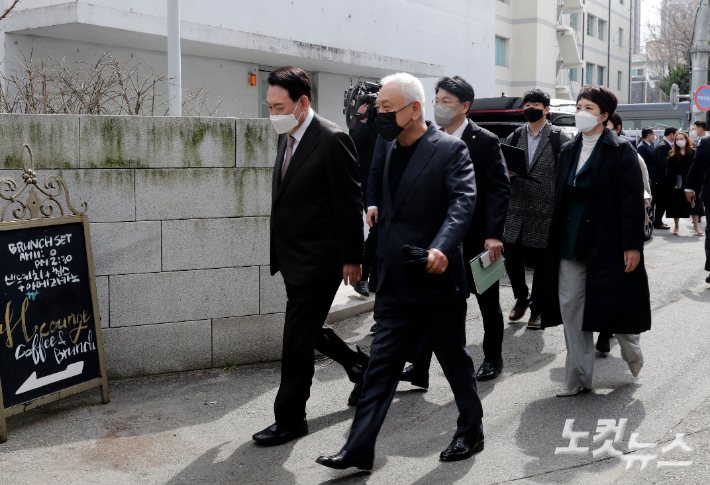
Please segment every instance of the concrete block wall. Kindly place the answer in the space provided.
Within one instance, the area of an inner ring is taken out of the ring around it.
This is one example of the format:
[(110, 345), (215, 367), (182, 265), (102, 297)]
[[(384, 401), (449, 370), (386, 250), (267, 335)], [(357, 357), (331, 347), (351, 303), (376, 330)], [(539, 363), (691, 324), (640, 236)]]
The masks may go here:
[(52, 174), (60, 174), (66, 180), (74, 206), (87, 202), (108, 371), (111, 377), (125, 377), (221, 366), (229, 360), (239, 364), (279, 359), (286, 297), (281, 275), (269, 275), (269, 226), (272, 169), (277, 149), (277, 136), (266, 119), (190, 118), (0, 114), (0, 176), (9, 176), (21, 183), (20, 147), (26, 142), (33, 148), (39, 181)]

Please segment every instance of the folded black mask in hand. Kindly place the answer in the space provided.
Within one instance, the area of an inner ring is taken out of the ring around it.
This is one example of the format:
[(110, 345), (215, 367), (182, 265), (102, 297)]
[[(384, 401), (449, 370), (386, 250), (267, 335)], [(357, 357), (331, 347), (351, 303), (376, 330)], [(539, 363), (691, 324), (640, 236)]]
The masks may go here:
[(404, 264), (404, 270), (410, 289), (416, 293), (435, 295), (445, 295), (454, 293), (459, 290), (454, 280), (453, 276), (448, 267), (445, 272), (439, 275), (431, 274), (425, 270), (428, 260), (428, 251), (421, 248), (409, 245), (404, 245), (403, 249), (405, 261)]

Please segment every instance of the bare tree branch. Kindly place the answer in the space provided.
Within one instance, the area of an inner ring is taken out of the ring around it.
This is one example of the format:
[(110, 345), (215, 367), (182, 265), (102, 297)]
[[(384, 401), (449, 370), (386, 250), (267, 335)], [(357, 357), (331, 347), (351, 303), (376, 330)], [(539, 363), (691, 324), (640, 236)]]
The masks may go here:
[[(106, 52), (94, 63), (82, 62), (66, 63), (62, 60), (49, 57), (40, 61), (35, 60), (32, 49), (28, 57), (21, 51), (14, 61), (4, 61), (9, 64), (4, 73), (0, 72), (0, 111), (7, 113), (50, 113), (109, 115), (154, 115), (160, 112), (168, 115), (168, 87), (167, 76), (158, 73), (146, 63), (130, 60), (124, 61)], [(223, 101), (210, 102), (207, 89), (201, 87), (194, 90), (183, 88), (183, 112), (185, 116), (200, 116), (203, 112), (210, 116), (215, 114)]]
[(0, 16), (0, 20), (1, 20), (5, 19), (19, 2), (21, 0), (15, 0), (13, 4), (1, 15)]

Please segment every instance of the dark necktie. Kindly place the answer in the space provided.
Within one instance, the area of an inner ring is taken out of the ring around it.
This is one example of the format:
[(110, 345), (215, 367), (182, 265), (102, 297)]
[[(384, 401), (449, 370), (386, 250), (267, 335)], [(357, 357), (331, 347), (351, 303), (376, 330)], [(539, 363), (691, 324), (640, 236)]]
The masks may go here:
[(292, 157), (293, 151), (293, 147), (295, 140), (294, 136), (289, 135), (287, 141), (287, 145), (286, 150), (284, 155), (284, 159), (282, 167), (282, 172), (281, 179), (282, 181), (287, 170)]

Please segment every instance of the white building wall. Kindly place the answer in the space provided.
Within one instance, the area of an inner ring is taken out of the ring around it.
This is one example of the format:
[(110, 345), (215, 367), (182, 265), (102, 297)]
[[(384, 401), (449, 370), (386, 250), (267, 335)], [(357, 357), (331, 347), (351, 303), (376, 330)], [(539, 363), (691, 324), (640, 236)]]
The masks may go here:
[[(183, 51), (183, 82), (186, 88), (207, 87), (212, 97), (225, 100), (218, 115), (244, 117), (259, 116), (261, 87), (248, 86), (248, 74), (263, 66), (296, 65), (318, 75), (317, 84), (320, 98), (315, 102), (322, 113), (343, 126), (342, 93), (349, 85), (349, 76), (380, 77), (399, 70), (408, 70), (424, 80), (427, 97), (432, 97), (435, 80), (442, 75), (461, 75), (472, 83), (478, 96), (492, 96), (494, 92), (494, 0), (450, 0), (446, 2), (431, 0), (362, 0), (358, 2), (263, 0), (256, 2), (241, 0), (181, 1), (181, 23)], [(7, 21), (4, 35), (8, 58), (34, 44), (36, 55), (82, 60), (94, 58), (106, 51), (147, 61), (156, 71), (167, 72), (166, 0), (84, 0), (23, 0), (21, 12)]]
[[(548, 92), (553, 97), (574, 97), (587, 82), (586, 62), (594, 65), (590, 83), (607, 85), (616, 95), (620, 103), (628, 103), (630, 16), (631, 0), (594, 0), (576, 1), (540, 0), (496, 0), (496, 35), (507, 40), (507, 66), (495, 66), (496, 78), (496, 95), (522, 96), (525, 92), (536, 87)], [(570, 21), (568, 13), (578, 13), (578, 24), (576, 32), (582, 64), (577, 70), (577, 81), (567, 82), (570, 74), (568, 69), (561, 70), (558, 77), (557, 62), (560, 51), (557, 27), (560, 21), (567, 26)], [(594, 19), (593, 35), (587, 35), (587, 19), (590, 14)], [(605, 21), (603, 41), (599, 39), (599, 20)], [(600, 81), (597, 70), (598, 66), (604, 67), (604, 79)], [(619, 28), (623, 29), (623, 40), (621, 46), (618, 45)], [(618, 72), (622, 72), (622, 84), (619, 90)], [(565, 15), (559, 17), (560, 9)]]
[(509, 0), (502, 2), (496, 0), (496, 35), (507, 39), (506, 67), (496, 66), (496, 96), (504, 92), (509, 96), (521, 96), (529, 89), (540, 88), (555, 98), (556, 62), (556, 2), (549, 0)]

